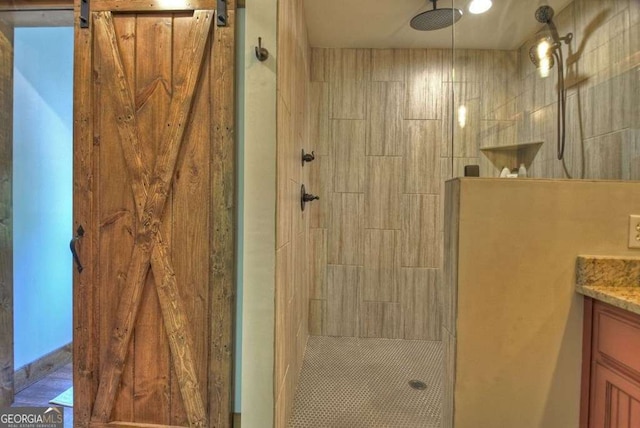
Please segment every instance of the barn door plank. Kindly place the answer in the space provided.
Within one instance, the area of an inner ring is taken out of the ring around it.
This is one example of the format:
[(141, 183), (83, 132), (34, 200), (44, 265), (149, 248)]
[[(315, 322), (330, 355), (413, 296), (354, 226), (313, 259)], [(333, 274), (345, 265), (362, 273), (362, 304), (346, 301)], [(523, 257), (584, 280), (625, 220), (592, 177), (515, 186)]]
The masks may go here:
[(183, 67), (174, 82), (175, 92), (169, 108), (169, 119), (166, 125), (153, 175), (150, 179), (145, 167), (137, 133), (134, 101), (126, 79), (110, 12), (99, 12), (94, 15), (95, 30), (105, 57), (111, 61), (112, 72), (106, 74), (114, 77), (114, 104), (122, 148), (124, 152), (139, 220), (139, 228), (127, 276), (127, 283), (122, 293), (115, 320), (115, 326), (104, 366), (92, 417), (99, 422), (107, 422), (110, 416), (140, 303), (144, 281), (150, 264), (153, 270), (163, 320), (184, 405), (190, 425), (199, 426), (206, 425), (206, 412), (197, 377), (192, 351), (193, 347), (186, 314), (168, 254), (168, 250), (160, 232), (161, 218), (170, 189), (171, 179), (174, 173), (192, 103), (213, 16), (213, 11), (196, 11), (187, 44), (180, 60), (182, 64), (191, 64), (191, 67)]
[[(81, 257), (97, 253), (97, 243), (96, 234), (87, 225), (94, 222), (94, 214), (92, 208), (94, 204), (93, 177), (96, 173), (94, 166), (93, 109), (92, 88), (93, 84), (92, 53), (93, 37), (92, 32), (83, 30), (76, 26), (74, 32), (74, 123), (73, 132), (74, 136), (73, 221), (73, 231), (81, 225), (87, 230), (80, 248)], [(74, 328), (73, 340), (74, 390), (74, 423), (76, 427), (86, 428), (89, 424), (93, 402), (98, 382), (97, 375), (99, 338), (94, 315), (97, 311), (98, 293), (93, 282), (95, 265), (90, 256), (85, 262), (83, 273), (79, 275), (74, 268), (73, 322)], [(77, 6), (75, 12), (76, 22), (80, 12)]]
[[(135, 37), (132, 50), (123, 44), (131, 40), (128, 33), (123, 33), (117, 25), (128, 20), (126, 15), (114, 15), (114, 22), (121, 55), (132, 89), (131, 93), (135, 100), (136, 128), (146, 173), (154, 164), (161, 141), (172, 95), (173, 72), (172, 67), (174, 52), (179, 52), (173, 44), (173, 29), (174, 13), (155, 13), (135, 15)], [(132, 404), (136, 422), (170, 421), (170, 384), (175, 375), (171, 370), (171, 362), (169, 342), (163, 326), (161, 310), (155, 285), (156, 277), (161, 274), (153, 265), (145, 283), (132, 340), (134, 349), (127, 359), (134, 370), (134, 376), (129, 389), (134, 392)], [(160, 233), (168, 248), (169, 257), (173, 257), (172, 231), (174, 218), (172, 204), (168, 203), (163, 213)], [(134, 205), (144, 207), (145, 199), (136, 199)], [(126, 368), (122, 380), (122, 385), (127, 385)], [(117, 402), (111, 419), (116, 419), (115, 413), (120, 406)], [(127, 54), (134, 59), (130, 65), (126, 63)], [(186, 414), (180, 423), (186, 424)], [(174, 398), (180, 399), (177, 389)], [(141, 209), (135, 209), (139, 218)], [(191, 17), (184, 18), (191, 24)], [(172, 188), (171, 200), (176, 188)], [(125, 170), (130, 171), (125, 162)]]
[(226, 58), (233, 57), (235, 49), (234, 40), (235, 12), (230, 9), (228, 19), (230, 27), (216, 27), (215, 48), (216, 54), (213, 59), (211, 82), (214, 102), (212, 114), (218, 124), (227, 124), (227, 126), (215, 126), (213, 130), (213, 148), (211, 158), (212, 203), (210, 237), (212, 249), (211, 307), (217, 309), (211, 314), (212, 336), (210, 343), (211, 362), (208, 376), (209, 380), (209, 398), (210, 414), (220, 419), (211, 421), (213, 426), (230, 426), (230, 422), (223, 418), (233, 412), (229, 395), (232, 389), (231, 384), (233, 341), (233, 317), (235, 300), (234, 279), (234, 199), (235, 195), (233, 167), (235, 163), (234, 150), (235, 140), (233, 123), (235, 115), (233, 81), (235, 74), (234, 66)]

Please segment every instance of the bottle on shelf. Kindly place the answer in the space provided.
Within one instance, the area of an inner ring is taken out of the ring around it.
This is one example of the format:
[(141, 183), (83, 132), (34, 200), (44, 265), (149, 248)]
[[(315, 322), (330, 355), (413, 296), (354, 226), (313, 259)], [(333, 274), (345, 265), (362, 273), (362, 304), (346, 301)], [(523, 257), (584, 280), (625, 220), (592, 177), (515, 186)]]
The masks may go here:
[(521, 163), (518, 170), (518, 176), (521, 177), (527, 177), (527, 170), (524, 163)]

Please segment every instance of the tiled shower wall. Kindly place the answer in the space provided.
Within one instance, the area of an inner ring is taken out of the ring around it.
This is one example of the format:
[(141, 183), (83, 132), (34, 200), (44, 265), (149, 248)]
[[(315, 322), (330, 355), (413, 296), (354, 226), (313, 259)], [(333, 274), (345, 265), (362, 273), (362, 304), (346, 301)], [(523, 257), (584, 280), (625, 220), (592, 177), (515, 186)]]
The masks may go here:
[(306, 167), (310, 172), (310, 191), (322, 197), (310, 208), (310, 334), (317, 335), (439, 340), (441, 311), (438, 301), (438, 276), (442, 261), (442, 229), (441, 200), (443, 176), (449, 172), (443, 132), (445, 120), (444, 105), (450, 63), (444, 50), (311, 49), (311, 113), (310, 140), (317, 159)]
[[(297, 0), (278, 0), (277, 106), (277, 187), (276, 240), (276, 312), (274, 393), (275, 399), (275, 427), (285, 427), (292, 410), (294, 396), (308, 335), (309, 262), (307, 249), (309, 232), (308, 219), (308, 210), (303, 213), (300, 209), (300, 188), (307, 180), (309, 167), (301, 168), (301, 149), (307, 149), (309, 122), (309, 49), (304, 13), (301, 3)], [(267, 60), (263, 66), (269, 66), (271, 60)]]
[[(565, 163), (556, 160), (556, 68), (543, 80), (527, 56), (531, 41), (523, 41), (521, 48), (513, 51), (455, 49), (452, 58), (450, 50), (311, 49), (311, 104), (310, 145), (316, 152), (316, 161), (309, 165), (311, 192), (322, 196), (310, 211), (310, 334), (317, 335), (439, 339), (438, 276), (442, 255), (442, 182), (450, 176), (462, 176), (465, 164), (481, 164), (481, 176), (496, 176), (498, 171), (480, 151), (482, 147), (501, 146), (540, 141), (544, 143), (530, 168), (530, 176), (551, 178), (640, 179), (640, 88), (638, 70), (640, 59), (640, 0), (576, 0), (554, 17), (561, 36), (570, 31), (575, 35), (570, 47), (563, 47), (567, 64), (567, 137)], [(463, 128), (458, 123), (457, 108), (464, 103), (468, 116)]]
[[(455, 70), (449, 78), (451, 95), (445, 97), (445, 115), (453, 114), (453, 128), (446, 126), (443, 141), (443, 153), (447, 156), (451, 156), (453, 161), (453, 176), (463, 176), (465, 164), (480, 164), (482, 176), (495, 176), (494, 167), (478, 148), (483, 147), (517, 144), (514, 133), (516, 126), (516, 98), (520, 90), (520, 84), (518, 76), (519, 57), (517, 51), (493, 50), (475, 50), (455, 49), (453, 56), (453, 66)], [(459, 107), (464, 105), (467, 110), (466, 121), (460, 124), (458, 112)], [(449, 104), (453, 100), (453, 109)]]
[[(454, 157), (471, 154), (479, 159), (483, 176), (495, 176), (498, 172), (484, 156), (478, 153), (477, 148), (539, 141), (544, 142), (529, 171), (533, 177), (639, 180), (640, 176), (640, 88), (638, 70), (640, 63), (640, 0), (576, 0), (557, 13), (554, 20), (562, 37), (571, 31), (574, 37), (570, 45), (562, 44), (565, 58), (568, 91), (567, 104), (565, 162), (556, 159), (556, 103), (557, 65), (552, 68), (547, 78), (541, 78), (529, 58), (529, 49), (535, 39), (524, 41), (519, 50), (509, 53), (510, 61), (494, 63), (488, 68), (476, 56), (476, 51), (457, 51), (455, 58), (456, 75), (473, 75), (479, 65), (481, 74), (489, 71), (501, 77), (496, 79), (481, 77), (474, 79), (480, 83), (480, 97), (476, 100), (477, 90), (466, 88), (467, 93), (459, 91), (456, 96), (456, 107), (466, 103), (469, 110), (469, 122), (463, 131), (458, 126), (455, 132)], [(507, 96), (496, 103), (488, 98), (497, 89)], [(480, 104), (479, 123), (473, 123), (472, 113), (476, 112), (476, 102)], [(504, 83), (504, 88), (488, 88), (492, 84)], [(455, 175), (461, 175), (461, 167), (454, 171)]]

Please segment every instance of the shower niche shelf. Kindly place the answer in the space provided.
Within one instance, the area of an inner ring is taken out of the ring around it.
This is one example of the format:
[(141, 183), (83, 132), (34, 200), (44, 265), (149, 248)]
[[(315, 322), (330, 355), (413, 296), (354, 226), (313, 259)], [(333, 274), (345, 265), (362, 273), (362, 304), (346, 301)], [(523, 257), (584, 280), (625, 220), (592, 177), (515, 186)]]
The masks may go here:
[(521, 164), (524, 164), (527, 169), (529, 169), (543, 142), (530, 142), (506, 146), (489, 146), (480, 149), (483, 154), (491, 161), (495, 168), (499, 171), (505, 166), (511, 169), (516, 168)]

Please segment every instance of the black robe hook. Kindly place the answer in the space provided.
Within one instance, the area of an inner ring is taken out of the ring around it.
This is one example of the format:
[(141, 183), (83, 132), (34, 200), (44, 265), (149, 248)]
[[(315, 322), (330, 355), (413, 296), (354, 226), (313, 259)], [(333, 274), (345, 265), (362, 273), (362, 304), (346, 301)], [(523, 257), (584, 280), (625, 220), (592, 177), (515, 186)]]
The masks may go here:
[(258, 39), (258, 46), (255, 47), (255, 52), (256, 56), (259, 61), (263, 62), (267, 60), (269, 56), (269, 53), (267, 49), (262, 47), (261, 38), (260, 36)]

